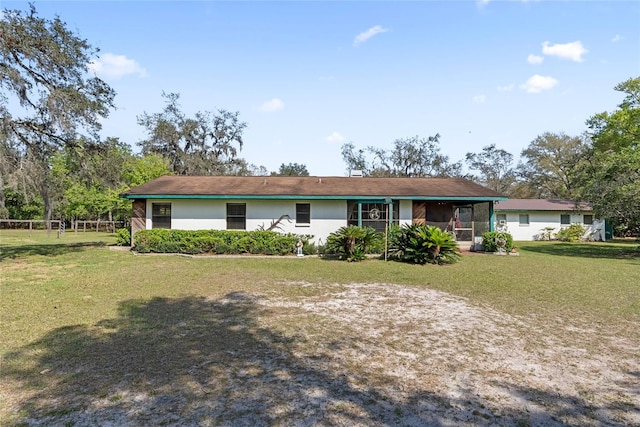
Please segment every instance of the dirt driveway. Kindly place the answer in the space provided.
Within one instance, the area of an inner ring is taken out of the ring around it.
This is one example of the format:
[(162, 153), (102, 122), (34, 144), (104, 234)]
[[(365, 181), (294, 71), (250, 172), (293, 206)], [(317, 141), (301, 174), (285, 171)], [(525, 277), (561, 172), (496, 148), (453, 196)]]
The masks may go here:
[[(120, 318), (87, 329), (69, 329), (51, 336), (24, 352), (46, 353), (31, 370), (42, 370), (43, 388), (28, 393), (17, 370), (11, 373), (11, 382), (29, 398), (13, 404), (16, 410), (28, 415), (21, 419), (29, 425), (60, 425), (315, 426), (462, 426), (552, 426), (559, 425), (602, 426), (640, 425), (640, 344), (606, 332), (606, 326), (570, 324), (558, 319), (515, 318), (486, 307), (471, 306), (463, 299), (432, 290), (386, 284), (360, 284), (325, 286), (303, 283), (283, 283), (296, 291), (291, 293), (230, 294), (221, 299), (189, 298), (134, 303)], [(76, 354), (54, 349), (71, 338), (83, 349)]]

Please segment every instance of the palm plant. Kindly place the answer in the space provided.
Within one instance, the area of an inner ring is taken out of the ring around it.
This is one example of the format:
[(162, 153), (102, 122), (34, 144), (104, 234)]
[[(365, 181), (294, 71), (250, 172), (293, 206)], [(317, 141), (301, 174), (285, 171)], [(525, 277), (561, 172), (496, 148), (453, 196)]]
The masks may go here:
[(458, 261), (460, 257), (457, 245), (452, 236), (448, 233), (435, 226), (431, 226), (424, 224), (412, 224), (410, 225), (403, 225), (401, 228), (393, 230), (390, 241), (390, 249), (389, 253), (392, 258), (402, 261), (419, 264), (433, 263), (438, 264), (453, 263)]
[(351, 226), (342, 227), (328, 236), (325, 248), (326, 253), (338, 255), (338, 258), (349, 261), (358, 261), (364, 259), (366, 254), (370, 248), (374, 247), (379, 244), (380, 237), (378, 232), (368, 227), (365, 228), (351, 225)]

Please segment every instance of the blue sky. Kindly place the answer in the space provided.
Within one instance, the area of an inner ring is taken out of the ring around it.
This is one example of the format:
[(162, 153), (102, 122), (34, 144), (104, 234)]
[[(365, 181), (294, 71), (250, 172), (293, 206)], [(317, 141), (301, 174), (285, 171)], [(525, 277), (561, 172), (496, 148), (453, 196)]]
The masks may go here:
[[(240, 112), (240, 118), (248, 123), (241, 157), (272, 172), (282, 163), (304, 163), (312, 175), (344, 175), (346, 171), (340, 153), (341, 144), (352, 142), (361, 149), (367, 146), (390, 148), (395, 139), (418, 135), (424, 138), (439, 133), (442, 150), (453, 162), (492, 143), (516, 156), (537, 136), (548, 131), (578, 135), (586, 130), (585, 121), (595, 113), (614, 110), (623, 97), (612, 88), (628, 78), (640, 76), (640, 1), (508, 1), (318, 2), (296, 1), (270, 2), (176, 2), (166, 1), (114, 2), (34, 1), (40, 16), (58, 16), (101, 52), (92, 68), (117, 91), (117, 108), (104, 123), (103, 136), (116, 136), (132, 145), (146, 137), (135, 116), (163, 110), (162, 91), (180, 93), (183, 110), (190, 115), (198, 111), (224, 109)], [(0, 1), (0, 8), (28, 8), (27, 2)]]

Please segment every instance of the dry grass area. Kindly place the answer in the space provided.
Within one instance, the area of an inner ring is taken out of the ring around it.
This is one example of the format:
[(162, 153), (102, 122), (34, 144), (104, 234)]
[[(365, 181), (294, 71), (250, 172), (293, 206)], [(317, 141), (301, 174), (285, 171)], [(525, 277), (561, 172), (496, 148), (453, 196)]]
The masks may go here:
[[(565, 290), (562, 269), (571, 268), (571, 258), (561, 258), (556, 272), (554, 254), (523, 251), (519, 258), (466, 256), (458, 267), (418, 267), (369, 261), (358, 266), (315, 259), (208, 260), (172, 257), (141, 257), (91, 246), (81, 251), (24, 255), (14, 246), (14, 257), (2, 259), (2, 322), (3, 334), (0, 397), (0, 425), (51, 426), (465, 426), (640, 426), (640, 331), (636, 300), (617, 314), (589, 308), (592, 295), (585, 287)], [(495, 275), (506, 274), (500, 263), (525, 270), (535, 257), (547, 261), (546, 275), (507, 285)], [(638, 295), (638, 280), (633, 286), (609, 284), (610, 291), (600, 304), (619, 304)], [(630, 281), (640, 277), (636, 258), (603, 259), (602, 268), (613, 262)], [(548, 281), (549, 297), (542, 291), (537, 301), (524, 302), (527, 288), (544, 279)], [(492, 283), (473, 278), (484, 268), (494, 272)], [(515, 308), (519, 297), (527, 307), (547, 306), (547, 311)], [(136, 273), (145, 280), (126, 281)], [(459, 288), (446, 288), (463, 280)]]
[[(276, 291), (264, 294), (231, 293), (218, 299), (188, 297), (123, 303), (119, 316), (89, 327), (74, 326), (60, 329), (9, 357), (4, 368), (5, 385), (18, 392), (6, 397), (25, 415), (19, 423), (36, 426), (59, 425), (234, 425), (254, 426), (269, 425), (488, 425), (640, 425), (640, 379), (638, 342), (601, 335), (601, 331), (581, 325), (563, 325), (558, 336), (547, 333), (551, 325), (537, 323), (536, 318), (517, 318), (489, 308), (473, 306), (463, 299), (433, 290), (386, 284), (315, 285), (308, 283), (281, 283), (283, 287), (303, 288), (293, 298)], [(20, 380), (31, 377), (29, 385)]]

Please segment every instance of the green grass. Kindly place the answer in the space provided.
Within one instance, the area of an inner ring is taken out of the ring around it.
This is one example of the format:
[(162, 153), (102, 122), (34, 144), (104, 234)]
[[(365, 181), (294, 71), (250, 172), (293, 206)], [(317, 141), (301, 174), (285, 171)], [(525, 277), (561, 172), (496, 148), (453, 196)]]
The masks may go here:
[[(315, 257), (233, 257), (186, 257), (171, 255), (136, 255), (130, 252), (110, 250), (115, 241), (114, 235), (103, 233), (67, 233), (60, 238), (44, 233), (0, 230), (0, 322), (2, 326), (0, 357), (11, 362), (14, 377), (21, 377), (22, 391), (0, 388), (0, 395), (19, 397), (57, 381), (75, 383), (68, 378), (48, 377), (48, 369), (64, 371), (66, 364), (86, 365), (88, 361), (111, 357), (115, 349), (128, 349), (125, 354), (137, 354), (141, 361), (127, 361), (129, 367), (164, 366), (160, 358), (145, 364), (145, 357), (159, 357), (136, 353), (135, 346), (154, 348), (159, 352), (172, 352), (171, 343), (182, 336), (178, 325), (189, 324), (196, 342), (200, 336), (212, 340), (211, 332), (198, 329), (209, 322), (222, 322), (224, 316), (246, 319), (248, 323), (237, 327), (253, 328), (251, 320), (270, 313), (229, 313), (219, 298), (263, 294), (295, 299), (324, 294), (327, 286), (354, 283), (391, 283), (435, 289), (466, 298), (470, 304), (485, 306), (516, 316), (536, 317), (544, 328), (564, 323), (591, 325), (634, 340), (640, 339), (640, 257), (635, 242), (572, 244), (553, 242), (517, 242), (520, 256), (497, 256), (485, 254), (464, 254), (460, 263), (447, 266), (420, 266), (375, 260), (353, 263), (326, 260)], [(215, 353), (221, 344), (230, 340), (242, 348), (261, 345), (229, 326), (224, 335), (205, 345), (206, 352)], [(9, 409), (0, 403), (0, 421), (11, 418)], [(286, 347), (290, 333), (269, 340)], [(290, 282), (307, 282), (314, 286), (289, 286)], [(159, 338), (168, 348), (157, 349)], [(61, 390), (73, 394), (74, 390), (58, 385)], [(99, 396), (107, 391), (95, 390), (94, 395)], [(33, 409), (28, 405), (22, 405), (22, 411)], [(264, 332), (256, 326), (256, 337)], [(288, 327), (295, 330), (296, 318)], [(114, 362), (104, 361), (109, 370)], [(80, 371), (69, 375), (85, 375)]]
[(2, 353), (32, 341), (53, 328), (78, 324), (91, 324), (116, 315), (120, 302), (130, 300), (195, 296), (218, 297), (231, 292), (313, 292), (308, 289), (282, 286), (283, 282), (308, 282), (317, 284), (381, 282), (429, 287), (468, 298), (472, 303), (487, 305), (514, 315), (536, 314), (543, 317), (580, 318), (594, 322), (615, 323), (640, 320), (640, 259), (634, 243), (604, 243), (572, 244), (556, 242), (522, 242), (518, 243), (519, 257), (467, 253), (459, 264), (448, 266), (420, 266), (374, 260), (357, 263), (348, 263), (311, 257), (261, 258), (186, 257), (167, 255), (141, 255), (109, 250), (107, 246), (114, 243), (114, 235), (103, 233), (66, 233), (61, 239), (42, 233), (29, 237), (28, 233), (4, 231), (0, 232), (0, 264), (2, 272), (0, 312), (5, 331), (0, 347)]

